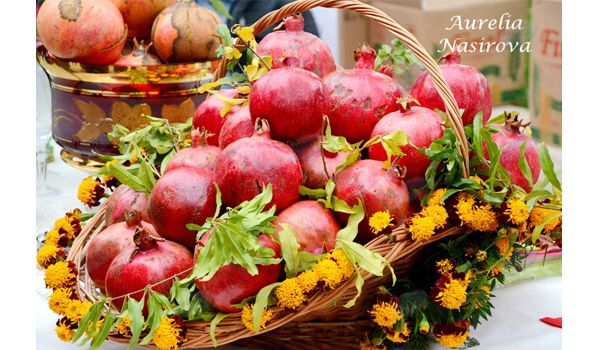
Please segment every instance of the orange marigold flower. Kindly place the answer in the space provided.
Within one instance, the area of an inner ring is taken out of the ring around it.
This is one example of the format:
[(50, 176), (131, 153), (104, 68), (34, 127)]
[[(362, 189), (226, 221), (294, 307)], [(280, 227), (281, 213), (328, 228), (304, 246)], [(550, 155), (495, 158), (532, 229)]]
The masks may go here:
[[(242, 321), (246, 328), (254, 332), (253, 319), (253, 308), (254, 304), (246, 303), (243, 308), (242, 313)], [(267, 308), (265, 308), (262, 313), (262, 316), (260, 320), (259, 329), (265, 331), (267, 322), (271, 320), (272, 316), (272, 311)]]
[(303, 303), (307, 301), (307, 298), (303, 291), (302, 286), (298, 282), (296, 278), (286, 278), (275, 290), (275, 294), (278, 301), (278, 305), (284, 308), (293, 310), (303, 305)]
[(518, 226), (522, 225), (526, 223), (530, 215), (528, 211), (527, 212), (527, 207), (526, 203), (522, 200), (518, 198), (513, 198), (506, 202), (507, 210), (506, 208), (505, 212), (509, 217), (508, 221)]
[(48, 266), (45, 272), (45, 282), (48, 288), (55, 289), (65, 287), (70, 287), (75, 285), (78, 273), (74, 262), (60, 261), (52, 265)]
[(386, 334), (387, 338), (388, 339), (396, 343), (403, 343), (407, 342), (408, 339), (409, 341), (409, 334), (411, 333), (411, 329), (409, 327), (409, 323), (405, 322), (402, 330), (395, 331), (394, 329), (383, 328), (383, 332)]
[(59, 288), (54, 290), (52, 294), (49, 296), (49, 300), (48, 304), (50, 309), (54, 312), (59, 315), (64, 316), (68, 307), (73, 300), (77, 300), (77, 296), (73, 292), (71, 288)]
[[(435, 286), (431, 288), (430, 297), (433, 300), (439, 305), (448, 309), (457, 309), (463, 305), (467, 297), (467, 287), (470, 281), (467, 277), (467, 275), (463, 276), (464, 274), (455, 273), (451, 275), (445, 275), (436, 281)], [(461, 277), (463, 278), (456, 278)]]
[(54, 245), (50, 245), (46, 244), (40, 248), (37, 254), (36, 260), (38, 265), (42, 268), (46, 268), (51, 265), (57, 262), (59, 258), (64, 258), (65, 256), (64, 252), (61, 247)]
[(100, 199), (103, 197), (105, 190), (102, 183), (99, 178), (94, 179), (92, 176), (87, 176), (81, 183), (78, 189), (77, 198), (84, 204), (90, 207), (96, 206), (100, 206)]
[(162, 317), (159, 326), (154, 331), (152, 340), (157, 347), (165, 350), (176, 349), (176, 350), (180, 349), (180, 345), (187, 340), (186, 336), (187, 328), (182, 319), (178, 315), (167, 317)]
[(65, 317), (58, 320), (56, 324), (57, 326), (55, 330), (57, 335), (59, 339), (65, 342), (70, 342), (74, 335), (75, 331), (77, 327), (76, 323)]
[(373, 309), (368, 312), (373, 315), (372, 316), (375, 323), (382, 327), (392, 328), (396, 322), (400, 320), (403, 316), (403, 315), (397, 302), (391, 301), (392, 302), (381, 301), (374, 304)]
[(505, 236), (499, 239), (495, 244), (499, 249), (500, 250), (500, 254), (503, 256), (505, 261), (510, 260), (510, 259), (512, 255), (512, 248), (510, 244), (509, 237)]
[[(533, 207), (530, 213), (529, 223), (530, 227), (534, 227), (538, 226), (544, 222), (549, 216), (555, 213), (555, 210), (545, 208)], [(544, 226), (543, 232), (549, 232), (553, 230), (559, 226), (562, 222), (562, 216), (557, 218), (553, 219)]]
[(435, 324), (433, 328), (433, 333), (440, 345), (450, 348), (455, 348), (459, 347), (464, 343), (467, 338), (469, 333), (470, 321), (466, 319), (464, 320), (457, 319), (454, 323), (452, 323), (445, 325)]
[(392, 227), (392, 223), (394, 219), (389, 213), (388, 211), (380, 211), (375, 213), (370, 217), (368, 222), (372, 232), (375, 234), (378, 234), (385, 231), (387, 229)]

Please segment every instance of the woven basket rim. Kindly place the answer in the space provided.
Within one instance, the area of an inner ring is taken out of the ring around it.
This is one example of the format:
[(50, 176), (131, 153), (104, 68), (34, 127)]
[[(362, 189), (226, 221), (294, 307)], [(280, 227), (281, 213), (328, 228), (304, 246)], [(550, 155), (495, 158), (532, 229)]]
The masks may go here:
[[(380, 23), (407, 46), (427, 69), (446, 107), (446, 113), (451, 123), (451, 127), (465, 148), (460, 150), (464, 164), (464, 176), (468, 177), (468, 155), (463, 126), (455, 99), (435, 60), (430, 56), (413, 35), (380, 10), (357, 0), (298, 0), (266, 15), (252, 25), (255, 35), (287, 16), (317, 7), (344, 9), (356, 12)], [(310, 319), (301, 318), (312, 312), (330, 305), (341, 299), (349, 300), (356, 295), (355, 280), (357, 276), (355, 274), (334, 289), (317, 291), (309, 299), (307, 304), (296, 312), (289, 312), (277, 306), (271, 308), (273, 315), (266, 330), (260, 331), (260, 335), (294, 321), (300, 323)], [(67, 259), (75, 263), (80, 272), (76, 286), (76, 293), (81, 299), (96, 302), (101, 300), (101, 296), (85, 272), (85, 258), (88, 242), (104, 228), (104, 215), (107, 203), (102, 203), (95, 216), (88, 221), (70, 249)], [(372, 251), (380, 254), (391, 264), (406, 258), (412, 258), (414, 253), (428, 244), (448, 236), (455, 235), (464, 232), (463, 227), (451, 227), (435, 235), (425, 243), (410, 240), (403, 224), (392, 231), (393, 242), (389, 242), (387, 235), (380, 236), (369, 242), (364, 246)], [(257, 335), (252, 331), (248, 330), (241, 321), (241, 312), (231, 314), (220, 322), (214, 331), (218, 346)], [(214, 346), (210, 333), (210, 321), (186, 321), (188, 341), (182, 343), (181, 348), (205, 348)], [(121, 343), (129, 343), (130, 338), (112, 332), (107, 339)], [(224, 57), (214, 75), (214, 81), (225, 75), (226, 60)], [(362, 278), (367, 281), (375, 276), (360, 268)], [(152, 342), (142, 346), (146, 348), (158, 349)]]

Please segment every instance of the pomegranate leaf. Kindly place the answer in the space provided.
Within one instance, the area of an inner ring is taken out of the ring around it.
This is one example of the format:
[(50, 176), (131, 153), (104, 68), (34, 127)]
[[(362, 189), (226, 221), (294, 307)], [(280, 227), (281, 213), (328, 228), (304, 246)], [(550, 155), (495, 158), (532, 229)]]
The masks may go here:
[[(74, 343), (78, 341), (83, 335), (87, 333), (88, 328), (91, 326), (95, 329), (95, 326), (102, 315), (103, 310), (106, 302), (99, 302), (93, 304), (89, 310), (82, 318), (79, 322), (79, 327), (75, 332), (71, 340)], [(85, 344), (89, 340), (89, 336), (84, 339), (80, 345)]]
[(538, 238), (541, 234), (546, 224), (547, 224), (553, 220), (558, 218), (562, 215), (562, 211), (555, 211), (555, 212), (547, 216), (541, 224), (536, 226), (533, 231), (532, 234), (532, 243), (535, 243)]
[(263, 312), (266, 308), (266, 307), (272, 303), (272, 293), (277, 286), (281, 284), (280, 282), (276, 282), (264, 287), (260, 290), (256, 296), (252, 311), (253, 325), (254, 331), (257, 335), (259, 333), (260, 325)]
[(293, 229), (286, 223), (281, 223), (282, 230), (278, 230), (278, 238), (277, 240), (281, 248), (279, 253), (285, 262), (284, 268), (285, 272), (287, 278), (294, 277), (298, 272), (297, 268), (299, 264), (299, 260), (298, 251), (300, 246), (297, 242)]
[(230, 315), (229, 313), (220, 312), (215, 316), (210, 325), (210, 336), (213, 342), (214, 349), (215, 348), (217, 347), (217, 342), (215, 332), (217, 326), (222, 320)]
[(520, 155), (521, 155), (518, 160), (518, 162), (519, 168), (525, 178), (527, 179), (530, 186), (533, 186), (533, 180), (531, 170), (529, 165), (525, 156), (525, 152), (527, 143), (527, 140), (520, 145)]
[(358, 199), (358, 204), (353, 206), (352, 209), (353, 213), (349, 216), (348, 220), (347, 225), (338, 232), (336, 236), (337, 241), (341, 240), (343, 241), (352, 242), (357, 235), (358, 231), (358, 226), (365, 216), (365, 212), (362, 204), (361, 199)]
[(562, 192), (562, 186), (560, 182), (554, 169), (554, 164), (550, 156), (550, 154), (546, 145), (543, 141), (539, 146), (539, 153), (540, 163), (542, 171), (548, 180), (553, 186), (556, 189), (560, 192)]
[[(130, 329), (132, 333), (130, 341), (128, 350), (132, 349), (137, 343), (143, 329), (144, 321), (142, 313), (142, 307), (140, 303), (134, 299), (128, 297), (124, 304), (123, 308), (127, 307), (126, 308), (131, 322)], [(143, 303), (143, 297), (142, 300)]]

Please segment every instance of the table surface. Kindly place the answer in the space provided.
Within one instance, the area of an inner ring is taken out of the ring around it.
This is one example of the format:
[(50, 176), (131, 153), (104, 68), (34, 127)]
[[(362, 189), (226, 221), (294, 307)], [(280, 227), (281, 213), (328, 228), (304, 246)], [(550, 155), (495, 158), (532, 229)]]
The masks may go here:
[[(539, 320), (544, 317), (562, 317), (562, 275), (536, 278), (519, 280), (496, 289), (492, 293), (496, 296), (490, 301), (495, 307), (492, 312), (493, 317), (476, 328), (470, 330), (470, 336), (478, 340), (481, 345), (475, 348), (480, 350), (519, 349), (562, 349), (562, 329), (548, 325)], [(91, 212), (95, 210), (84, 207), (76, 197), (78, 185), (89, 173), (69, 166), (59, 158), (60, 147), (54, 143), (54, 161), (48, 164), (48, 186), (59, 189), (60, 193), (49, 198), (36, 197), (36, 234), (49, 230), (57, 219), (64, 216), (66, 212), (78, 208), (85, 212)], [(56, 336), (54, 329), (59, 316), (55, 314), (49, 309), (47, 304), (50, 291), (44, 288), (43, 271), (36, 270), (36, 341), (38, 349), (56, 350), (81, 349), (79, 345), (62, 342)], [(549, 146), (556, 169), (561, 169), (561, 149)], [(124, 350), (128, 346), (108, 341), (101, 346), (100, 350)], [(526, 110), (518, 107), (502, 106), (494, 110), (493, 116), (506, 110), (516, 110), (521, 112), (524, 118)], [(218, 347), (226, 350), (236, 350), (249, 349), (228, 344)], [(430, 349), (445, 349), (433, 341), (430, 344)], [(134, 347), (135, 350), (146, 349), (141, 347)], [(33, 233), (29, 242), (33, 243)]]

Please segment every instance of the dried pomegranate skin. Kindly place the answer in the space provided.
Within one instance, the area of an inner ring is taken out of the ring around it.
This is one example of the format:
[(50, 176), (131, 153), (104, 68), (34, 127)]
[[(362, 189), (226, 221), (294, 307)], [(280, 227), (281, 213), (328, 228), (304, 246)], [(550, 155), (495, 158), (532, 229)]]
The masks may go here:
[(151, 29), (154, 21), (160, 12), (170, 5), (176, 2), (178, 0), (110, 0), (115, 4), (121, 13), (125, 22), (129, 29), (128, 37), (140, 39), (151, 37)]
[[(237, 304), (247, 297), (255, 296), (262, 288), (278, 281), (281, 271), (281, 264), (262, 265), (258, 265), (258, 274), (254, 276), (250, 275), (242, 266), (235, 264), (231, 264), (221, 267), (209, 281), (200, 281), (196, 279), (195, 282), (199, 290), (209, 304), (223, 312), (236, 312), (242, 310), (231, 305)], [(262, 233), (257, 236), (260, 245), (274, 250), (275, 254), (272, 258), (279, 258), (280, 246), (272, 240), (270, 236)], [(211, 233), (210, 231), (202, 236), (200, 241), (205, 244)], [(199, 253), (196, 248), (194, 259), (196, 261)]]

